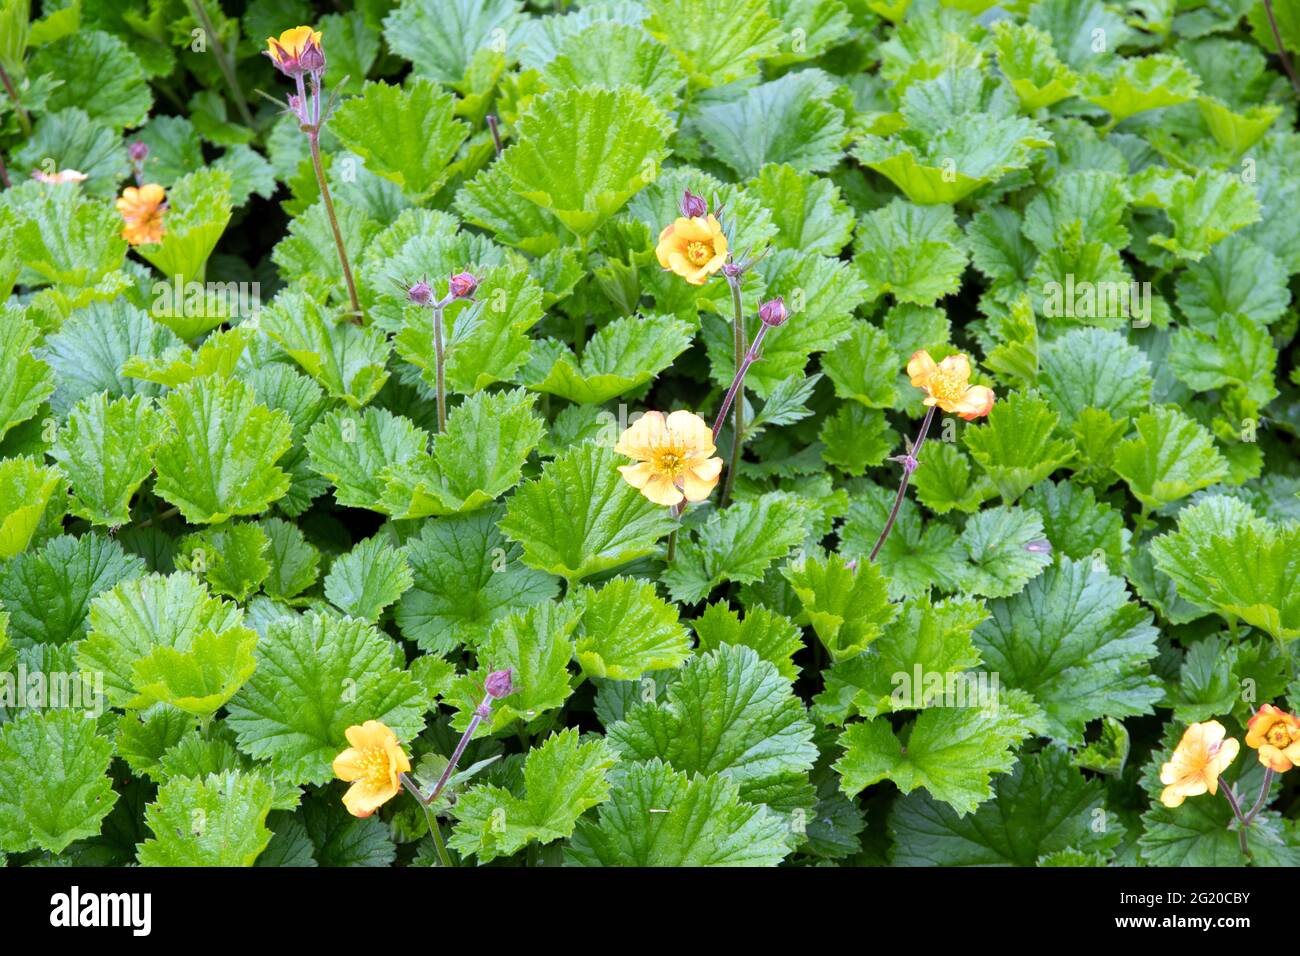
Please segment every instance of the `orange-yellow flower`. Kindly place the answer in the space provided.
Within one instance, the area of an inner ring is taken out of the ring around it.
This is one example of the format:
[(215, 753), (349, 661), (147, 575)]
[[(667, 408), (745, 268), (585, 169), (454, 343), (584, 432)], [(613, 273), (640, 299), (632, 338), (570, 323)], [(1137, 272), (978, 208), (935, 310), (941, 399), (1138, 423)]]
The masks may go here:
[(161, 240), (164, 230), (163, 223), (165, 192), (161, 185), (153, 183), (137, 187), (127, 187), (115, 204), (125, 223), (121, 236), (132, 245), (156, 243)]
[(928, 393), (923, 403), (927, 406), (937, 406), (944, 411), (956, 414), (968, 421), (989, 414), (995, 399), (993, 391), (985, 386), (968, 384), (972, 370), (965, 354), (950, 355), (937, 364), (926, 350), (919, 350), (913, 354), (906, 367), (912, 385), (923, 389)]
[(1285, 772), (1300, 764), (1300, 721), (1296, 717), (1269, 704), (1264, 704), (1247, 722), (1246, 746), (1257, 750), (1260, 763), (1276, 772)]
[(308, 26), (299, 26), (282, 32), (278, 38), (268, 38), (266, 53), (283, 72), (290, 73), (310, 68), (315, 64), (303, 63), (303, 53), (317, 53), (320, 49), (322, 34)]
[(410, 762), (392, 730), (380, 721), (370, 720), (361, 725), (350, 726), (345, 733), (350, 746), (333, 760), (333, 771), (337, 777), (352, 784), (342, 799), (346, 808), (354, 816), (367, 817), (399, 792), (401, 786), (398, 774), (411, 771)]
[(1234, 761), (1239, 749), (1239, 742), (1232, 738), (1225, 739), (1226, 730), (1219, 722), (1211, 720), (1203, 723), (1193, 723), (1188, 727), (1176, 748), (1171, 760), (1162, 765), (1159, 780), (1165, 785), (1160, 798), (1164, 806), (1172, 808), (1181, 805), (1185, 798), (1206, 793), (1217, 794), (1218, 776)]
[(708, 497), (718, 480), (722, 465), (721, 458), (711, 457), (716, 450), (711, 429), (699, 415), (679, 409), (666, 416), (657, 411), (648, 412), (624, 431), (615, 447), (616, 452), (638, 460), (636, 464), (620, 466), (619, 470), (627, 482), (640, 490), (645, 497), (658, 504), (672, 506), (685, 501), (699, 501)]
[(656, 249), (656, 253), (660, 266), (681, 276), (690, 284), (702, 285), (724, 265), (728, 250), (728, 242), (716, 217), (709, 215), (704, 217), (678, 218), (661, 232)]

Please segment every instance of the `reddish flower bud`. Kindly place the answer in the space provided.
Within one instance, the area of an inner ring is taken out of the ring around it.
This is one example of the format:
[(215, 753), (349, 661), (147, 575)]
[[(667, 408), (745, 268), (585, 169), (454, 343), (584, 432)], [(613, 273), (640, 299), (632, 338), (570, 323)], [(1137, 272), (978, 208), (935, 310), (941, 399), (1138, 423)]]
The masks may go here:
[(140, 140), (136, 140), (130, 144), (128, 151), (129, 157), (132, 162), (138, 164), (144, 162), (149, 154), (150, 150), (147, 144)]
[(422, 279), (407, 288), (407, 296), (410, 302), (423, 306), (428, 306), (432, 304), (435, 299), (433, 291), (428, 282)]
[(472, 274), (468, 272), (463, 272), (451, 276), (449, 282), (449, 290), (454, 299), (462, 299), (472, 297), (478, 286), (479, 280)]
[(489, 673), (485, 682), (485, 692), (495, 699), (501, 699), (513, 693), (512, 674), (510, 668)]
[(760, 320), (769, 327), (777, 327), (783, 324), (787, 320), (788, 314), (783, 302), (783, 296), (779, 296), (761, 304), (759, 311)]
[(299, 63), (304, 70), (310, 73), (322, 73), (326, 65), (323, 49), (316, 40), (310, 40), (304, 47), (299, 59)]
[(683, 217), (690, 218), (705, 217), (708, 213), (708, 205), (702, 197), (693, 194), (688, 190), (684, 190), (679, 207)]

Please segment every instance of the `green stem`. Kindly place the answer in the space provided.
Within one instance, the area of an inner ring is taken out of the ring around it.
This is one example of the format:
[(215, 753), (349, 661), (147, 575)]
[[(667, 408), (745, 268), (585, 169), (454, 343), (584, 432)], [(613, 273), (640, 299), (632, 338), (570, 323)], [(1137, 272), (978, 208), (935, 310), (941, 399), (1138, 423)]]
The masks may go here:
[(443, 867), (454, 867), (455, 863), (451, 857), (444, 842), (438, 822), (431, 809), (430, 804), (425, 802), (419, 789), (404, 772), (399, 776), (402, 784), (417, 800), (423, 811), (427, 821), (437, 854)]
[(244, 123), (251, 128), (254, 124), (253, 118), (235, 72), (217, 32), (207, 13), (202, 0), (191, 0), (191, 6), (211, 41), (214, 53), (219, 67), (235, 101), (237, 108)]
[[(726, 507), (730, 500), (743, 451), (744, 433), (744, 394), (742, 381), (739, 390), (734, 397), (733, 412), (733, 435), (732, 450), (719, 503), (719, 507)], [(733, 310), (733, 338), (734, 368), (739, 373), (744, 363), (748, 347), (744, 324), (740, 277), (726, 276), (731, 291)]]
[(4, 67), (0, 64), (0, 81), (13, 103), (25, 136), (30, 137), (32, 133), (32, 123), (28, 112), (21, 102), (16, 88)]
[(307, 130), (314, 169), (332, 231), (338, 255), (348, 291), (353, 321), (360, 325), (363, 315), (356, 287), (323, 168), (319, 143), (319, 128)]
[(435, 359), (436, 398), (438, 427), (440, 433), (446, 431), (445, 350), (443, 332), (443, 309), (441, 305), (436, 304), (433, 308), (433, 316)]
[(671, 565), (675, 558), (677, 542), (677, 531), (675, 527), (669, 537), (667, 547), (665, 561), (666, 565)]
[(1263, 0), (1263, 4), (1280, 59), (1295, 91), (1300, 95), (1300, 78), (1298, 78), (1284, 44), (1275, 18), (1271, 0)]

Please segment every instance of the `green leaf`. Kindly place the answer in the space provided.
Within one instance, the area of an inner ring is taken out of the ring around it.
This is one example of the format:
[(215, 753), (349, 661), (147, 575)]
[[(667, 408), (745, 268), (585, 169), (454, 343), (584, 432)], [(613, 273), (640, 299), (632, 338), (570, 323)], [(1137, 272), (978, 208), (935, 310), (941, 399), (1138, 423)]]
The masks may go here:
[(492, 622), (517, 608), (547, 600), (558, 595), (558, 579), (521, 564), (521, 549), (507, 540), (497, 528), (501, 510), (495, 508), (464, 515), (425, 521), (419, 535), (406, 542), (407, 560), (412, 570), (413, 586), (401, 597), (394, 614), (402, 635), (429, 652), (446, 653), (463, 644), (476, 645), (485, 637)]
[(43, 521), (55, 522), (61, 517), (65, 506), (66, 486), (64, 477), (57, 468), (42, 466), (33, 457), (0, 458), (0, 559), (10, 558), (25, 550)]
[(991, 796), (990, 776), (1011, 770), (1016, 761), (1011, 749), (1039, 728), (1043, 717), (1029, 695), (1012, 689), (987, 706), (955, 708), (933, 707), (926, 709), (905, 730), (903, 740), (896, 736), (886, 717), (851, 724), (839, 738), (846, 753), (833, 765), (841, 775), (841, 791), (851, 797), (883, 779), (892, 780), (905, 795), (923, 786), (933, 798), (949, 806), (962, 818)]
[(1221, 316), (1209, 332), (1193, 328), (1176, 331), (1170, 343), (1168, 359), (1173, 374), (1191, 389), (1200, 392), (1231, 387), (1239, 388), (1249, 400), (1263, 406), (1279, 395), (1273, 381), (1278, 354), (1267, 328), (1244, 315)]
[(307, 435), (305, 445), (310, 457), (310, 468), (335, 484), (334, 498), (341, 505), (380, 510), (390, 469), (424, 453), (429, 436), (409, 420), (383, 409), (371, 406), (359, 415), (351, 410), (336, 410), (318, 421)]
[(828, 170), (839, 162), (846, 133), (842, 111), (830, 101), (834, 87), (827, 75), (817, 70), (806, 70), (752, 87), (737, 99), (704, 107), (695, 122), (716, 156), (743, 178), (754, 177), (766, 164), (786, 164), (802, 172), (819, 172)]
[(917, 206), (896, 198), (889, 205), (869, 213), (860, 223), (854, 250), (854, 261), (868, 285), (869, 295), (873, 300), (891, 292), (898, 301), (928, 305), (957, 290), (967, 260), (952, 210), (945, 206)]
[(639, 27), (611, 21), (598, 21), (562, 40), (553, 59), (542, 69), (542, 79), (551, 89), (573, 89), (591, 85), (613, 88), (624, 86), (641, 90), (666, 110), (676, 104), (678, 92), (686, 82), (686, 76), (669, 50)]
[(656, 177), (672, 127), (670, 121), (646, 95), (627, 87), (614, 90), (587, 87), (577, 90), (558, 90), (536, 97), (517, 125), (518, 140), (501, 156), (501, 163), (515, 191), (555, 217), (579, 238), (586, 237)]
[(346, 747), (345, 729), (372, 719), (388, 724), (401, 740), (412, 741), (423, 727), (428, 703), (413, 678), (398, 665), (394, 641), (364, 621), (316, 613), (283, 618), (272, 622), (257, 646), (257, 670), (228, 706), (227, 724), (236, 732), (240, 748), (258, 760), (269, 760), (276, 777), (290, 782), (320, 784), (331, 778), (331, 760)]
[(320, 553), (307, 539), (297, 526), (278, 518), (268, 518), (259, 523), (268, 538), (267, 560), (270, 566), (267, 576), (263, 583), (264, 592), (272, 598), (286, 601), (294, 598), (316, 583), (319, 572)]
[[(740, 0), (736, 2), (721, 0), (650, 0), (645, 5), (650, 15), (643, 26), (677, 55), (694, 88), (720, 86), (749, 75), (756, 59), (770, 57), (778, 52), (780, 25), (769, 15), (767, 3), (762, 0)], [(719, 24), (727, 24), (726, 29), (719, 29)]]
[(112, 706), (143, 709), (160, 700), (207, 717), (228, 699), (252, 670), (251, 649), (258, 635), (244, 625), (240, 607), (212, 596), (195, 575), (179, 572), (165, 577), (157, 574), (124, 580), (94, 599), (89, 610), (89, 637), (77, 647), (77, 662), (82, 669), (102, 673), (106, 697)]
[(777, 230), (774, 242), (778, 247), (837, 257), (851, 238), (854, 226), (853, 214), (834, 183), (788, 164), (771, 164), (763, 167), (745, 189), (755, 197), (769, 213)]
[(818, 437), (823, 444), (822, 455), (824, 460), (850, 475), (864, 475), (867, 469), (881, 464), (891, 450), (898, 446), (898, 435), (890, 428), (883, 412), (867, 408), (855, 403), (845, 403), (833, 415), (824, 421)]
[(580, 362), (566, 346), (550, 340), (535, 348), (529, 365), (524, 371), (527, 387), (536, 391), (553, 394), (580, 404), (600, 404), (649, 383), (691, 345), (691, 328), (685, 322), (666, 316), (624, 316), (600, 328), (586, 345)]
[[(91, 119), (84, 110), (73, 106), (41, 116), (36, 124), (35, 133), (14, 154), (11, 169), (29, 173), (37, 171), (74, 170), (88, 176), (82, 187), (89, 194), (102, 198), (112, 194), (120, 180), (129, 174), (128, 162), (117, 131), (100, 119)], [(55, 170), (47, 169), (51, 163)]]
[(360, 327), (303, 291), (288, 288), (260, 312), (260, 325), (275, 342), (333, 398), (340, 399), (355, 409), (367, 404), (379, 391), (389, 376), (386, 366), (389, 354), (389, 345), (382, 331), (373, 327)]
[(188, 522), (209, 524), (218, 523), (232, 516), (259, 513), (289, 490), (289, 476), (275, 464), (291, 445), (289, 417), (282, 411), (273, 411), (256, 402), (252, 389), (238, 380), (199, 379), (170, 392), (160, 403), (171, 428), (156, 450), (154, 460), (157, 473), (155, 493), (178, 507)]
[(964, 429), (963, 440), (973, 459), (983, 470), (1007, 504), (1013, 502), (1032, 485), (1045, 478), (1072, 460), (1075, 450), (1072, 442), (1052, 437), (1059, 419), (1046, 402), (1034, 392), (1014, 392), (996, 401), (983, 426)]
[(676, 600), (695, 604), (726, 580), (745, 584), (760, 580), (769, 566), (787, 555), (790, 550), (803, 542), (811, 515), (807, 501), (787, 492), (771, 492), (760, 497), (738, 502), (724, 511), (715, 511), (693, 536), (681, 542), (675, 559), (660, 577)]
[(1080, 95), (1110, 113), (1112, 126), (1138, 113), (1185, 102), (1196, 97), (1200, 78), (1190, 71), (1181, 57), (1159, 53), (1142, 57), (1128, 58), (1114, 58), (1114, 68), (1107, 72), (1093, 72), (1085, 75)]
[(97, 525), (115, 528), (130, 522), (129, 506), (132, 497), (152, 472), (152, 456), (161, 439), (162, 417), (147, 398), (141, 395), (109, 401), (103, 392), (85, 398), (70, 410), (66, 424), (59, 431), (50, 453), (70, 479), (73, 495), (71, 511)]
[(936, 514), (943, 514), (955, 509), (964, 512), (975, 512), (982, 503), (995, 495), (997, 491), (990, 479), (984, 474), (973, 476), (970, 458), (953, 442), (939, 442), (925, 446), (923, 462), (924, 466), (917, 469), (912, 478), (918, 500)]
[(1087, 408), (1103, 409), (1116, 416), (1129, 416), (1149, 405), (1152, 386), (1151, 365), (1146, 355), (1117, 332), (1093, 328), (1071, 329), (1044, 345), (1040, 352), (1038, 388), (1065, 424), (1074, 425)]
[(1121, 826), (1098, 828), (1093, 824), (1106, 816), (1105, 794), (1099, 781), (1086, 778), (1070, 766), (1068, 751), (1055, 747), (1024, 757), (1010, 773), (997, 779), (992, 799), (964, 818), (952, 809), (926, 795), (918, 794), (896, 802), (888, 824), (894, 845), (891, 861), (894, 866), (988, 866), (992, 865), (1033, 866), (1042, 856), (1067, 850), (1105, 854), (1121, 840)]
[(1177, 302), (1179, 308), (1196, 329), (1212, 331), (1221, 318), (1237, 314), (1245, 315), (1262, 324), (1271, 324), (1283, 315), (1291, 299), (1287, 284), (1287, 270), (1279, 259), (1266, 249), (1241, 235), (1235, 234), (1215, 244), (1204, 258), (1187, 266), (1177, 279)]
[(953, 598), (935, 603), (926, 594), (904, 602), (873, 643), (871, 651), (836, 663), (826, 674), (826, 690), (816, 701), (820, 713), (842, 723), (852, 709), (867, 719), (893, 712), (943, 705), (950, 688), (966, 695), (978, 691), (978, 676), (963, 673), (981, 662), (970, 635), (988, 615), (979, 601), (965, 598)]
[(1156, 656), (1156, 629), (1151, 626), (1151, 615), (1129, 600), (1123, 579), (1096, 568), (1092, 562), (1062, 559), (1013, 598), (991, 602), (989, 619), (976, 630), (975, 639), (987, 668), (1000, 674), (1002, 684), (1030, 692), (1045, 710), (1047, 735), (1067, 745), (1082, 744), (1085, 724), (1102, 716), (1125, 717), (1148, 714), (1164, 695), (1159, 680), (1148, 672), (1148, 661)]
[(193, 349), (184, 344), (168, 347), (158, 356), (147, 355), (135, 356), (122, 363), (121, 374), (174, 388), (198, 378), (211, 376), (229, 378), (235, 375), (238, 364), (253, 337), (253, 332), (246, 326), (240, 326), (232, 329), (214, 332), (205, 339), (200, 347)]
[(825, 354), (822, 360), (822, 367), (835, 386), (835, 392), (839, 397), (856, 401), (870, 408), (891, 408), (898, 399), (896, 381), (898, 370), (896, 357), (887, 335), (880, 329), (864, 321), (856, 320), (851, 335)]
[(1159, 508), (1222, 480), (1228, 473), (1227, 462), (1215, 446), (1209, 432), (1175, 406), (1159, 405), (1137, 417), (1135, 422), (1136, 434), (1120, 443), (1115, 450), (1114, 471), (1127, 482), (1134, 496), (1148, 508)]
[(1217, 612), (1231, 622), (1239, 618), (1285, 642), (1300, 636), (1300, 590), (1295, 587), (1300, 570), (1296, 546), (1300, 531), (1295, 523), (1276, 524), (1256, 515), (1252, 506), (1236, 498), (1211, 494), (1179, 511), (1177, 530), (1155, 538), (1150, 545), (1156, 567), (1174, 581), (1178, 596), (1199, 608)]
[(678, 773), (657, 759), (620, 768), (609, 800), (601, 805), (596, 819), (580, 819), (565, 859), (586, 866), (682, 867), (775, 866), (788, 854), (786, 823), (766, 806), (743, 802), (736, 784), (724, 774), (705, 776)]
[(226, 523), (185, 536), (178, 541), (174, 561), (177, 570), (190, 571), (201, 577), (214, 592), (232, 597), (242, 603), (260, 586), (270, 572), (271, 566), (266, 556), (270, 542), (266, 533), (259, 525)]
[[(168, 193), (163, 236), (159, 243), (138, 247), (137, 252), (169, 278), (179, 277), (180, 284), (203, 280), (206, 263), (224, 232), (232, 213), (230, 174), (216, 168), (203, 168), (178, 180)], [(190, 315), (187, 308), (182, 315), (174, 308), (167, 312), (159, 311), (156, 317), (160, 323), (169, 327), (183, 338), (190, 339), (219, 325), (226, 317), (223, 309), (207, 308), (207, 302), (197, 315)]]
[(456, 84), (462, 80), (476, 51), (503, 43), (510, 49), (522, 22), (519, 3), (514, 0), (403, 0), (384, 20), (384, 37), (393, 52), (413, 63), (416, 73), (428, 76), (442, 83)]
[(1066, 228), (1077, 225), (1083, 236), (1121, 249), (1130, 243), (1130, 234), (1122, 223), (1129, 199), (1122, 176), (1102, 170), (1073, 170), (1059, 174), (1026, 208), (1023, 232), (1039, 250), (1049, 250)]
[(1236, 176), (1207, 169), (1193, 177), (1176, 175), (1167, 198), (1161, 197), (1157, 203), (1146, 201), (1143, 205), (1158, 205), (1164, 209), (1174, 229), (1173, 237), (1160, 234), (1150, 235), (1150, 242), (1173, 253), (1180, 258), (1195, 261), (1204, 257), (1216, 243), (1260, 219), (1260, 206), (1253, 189)]
[(824, 560), (809, 558), (785, 566), (782, 571), (798, 598), (814, 629), (834, 660), (851, 658), (866, 650), (898, 612), (898, 608), (889, 602), (885, 579), (878, 565), (866, 563), (851, 567), (839, 554), (831, 554)]
[(155, 801), (146, 808), (145, 820), (154, 835), (137, 846), (140, 865), (174, 867), (215, 866), (220, 867), (251, 866), (270, 841), (272, 834), (265, 824), (274, 800), (274, 787), (260, 774), (228, 771), (201, 779), (181, 776), (170, 779), (160, 787)]
[(724, 644), (748, 647), (756, 652), (762, 659), (774, 664), (782, 677), (792, 682), (798, 677), (799, 669), (793, 662), (793, 657), (804, 645), (801, 629), (789, 618), (758, 604), (752, 604), (747, 608), (743, 619), (722, 600), (705, 607), (703, 613), (690, 621), (702, 651), (712, 651)]
[(457, 822), (449, 843), (460, 853), (473, 853), (482, 863), (513, 854), (532, 842), (543, 844), (570, 837), (582, 813), (606, 800), (609, 795), (608, 772), (618, 759), (599, 736), (582, 743), (575, 728), (548, 737), (542, 745), (529, 751), (522, 770), (521, 795), (497, 786), (476, 785), (463, 794), (452, 809)]
[(1079, 80), (1078, 76), (1058, 59), (1050, 35), (1031, 24), (1016, 24), (1010, 19), (1001, 19), (993, 25), (994, 43), (999, 69), (1007, 77), (1020, 101), (1022, 111), (1031, 114), (1075, 94)]
[(353, 617), (375, 623), (386, 608), (398, 600), (412, 585), (412, 573), (403, 553), (387, 544), (378, 534), (360, 543), (349, 553), (334, 560), (324, 581), (325, 596), (337, 607)]
[(679, 621), (676, 607), (658, 597), (653, 584), (622, 576), (612, 578), (598, 590), (585, 586), (574, 593), (573, 600), (582, 613), (576, 634), (576, 659), (585, 676), (628, 680), (639, 678), (645, 672), (679, 667), (691, 655), (688, 633)]
[(79, 30), (39, 50), (33, 57), (29, 68), (37, 75), (44, 73), (55, 75), (62, 81), (51, 93), (46, 105), (48, 111), (77, 106), (94, 119), (99, 119), (118, 130), (142, 125), (152, 105), (151, 90), (139, 60), (119, 37), (99, 30)]
[(454, 118), (454, 96), (424, 77), (414, 77), (405, 88), (378, 82), (366, 82), (359, 96), (346, 99), (330, 119), (330, 127), (342, 145), (362, 158), (369, 170), (397, 184), (414, 201), (433, 196), (447, 180), (459, 146), (469, 133), (468, 126)]
[(962, 589), (969, 593), (991, 597), (1006, 597), (1019, 592), (1027, 582), (1038, 575), (1051, 562), (1050, 547), (1044, 547), (1042, 522), (1037, 512), (1017, 507), (1000, 507), (985, 510), (971, 516), (959, 540), (968, 562), (959, 566), (954, 576)]
[(602, 444), (586, 443), (572, 447), (544, 465), (540, 477), (520, 485), (508, 503), (505, 517), (499, 524), (504, 533), (523, 547), (523, 562), (530, 567), (576, 582), (598, 572), (615, 568), (655, 552), (658, 540), (675, 526), (666, 509), (652, 503), (625, 481), (617, 470), (618, 458), (610, 447)]
[(0, 366), (6, 370), (5, 378), (0, 384), (0, 439), (15, 426), (33, 417), (54, 391), (54, 378), (50, 366), (30, 353), (39, 331), (23, 317), (7, 317), (0, 324)]
[(420, 453), (390, 466), (379, 476), (385, 483), (381, 510), (399, 517), (412, 518), (478, 510), (516, 485), (529, 455), (545, 433), (545, 425), (532, 409), (536, 398), (520, 388), (508, 391), (476, 393), (450, 412), (445, 431), (434, 437), (430, 454)]
[(1077, 560), (1089, 559), (1100, 569), (1108, 565), (1114, 569), (1122, 567), (1123, 553), (1127, 547), (1129, 533), (1126, 529), (1123, 514), (1104, 502), (1098, 502), (1091, 488), (1066, 481), (1056, 483), (1045, 481), (1031, 488), (1022, 501), (1023, 505), (1037, 511), (1043, 519), (1046, 536), (1056, 552)]
[(677, 771), (692, 774), (724, 774), (739, 785), (741, 798), (787, 810), (804, 802), (811, 789), (806, 776), (818, 753), (812, 742), (813, 729), (791, 687), (774, 666), (748, 648), (722, 645), (718, 649), (692, 658), (669, 685), (664, 700), (642, 700), (627, 709), (622, 720), (607, 728), (607, 738), (626, 761), (661, 759)]
[(59, 854), (75, 840), (98, 836), (103, 821), (117, 800), (108, 772), (113, 753), (112, 741), (96, 734), (96, 722), (73, 710), (60, 708), (42, 712), (29, 711), (0, 726), (0, 850), (16, 853), (36, 848)]
[(0, 565), (0, 602), (7, 613), (9, 641), (19, 647), (35, 644), (60, 645), (72, 643), (84, 636), (89, 605), (96, 595), (124, 580), (139, 576), (146, 569), (142, 559), (125, 553), (118, 542), (101, 534), (90, 532), (77, 537), (65, 535), (52, 539), (38, 551), (21, 554)]

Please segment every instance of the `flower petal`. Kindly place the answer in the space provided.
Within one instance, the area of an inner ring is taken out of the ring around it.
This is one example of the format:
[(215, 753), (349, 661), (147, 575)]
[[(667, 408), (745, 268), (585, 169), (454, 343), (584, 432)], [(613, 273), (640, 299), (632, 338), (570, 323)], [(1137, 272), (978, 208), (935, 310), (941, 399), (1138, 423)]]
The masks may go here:
[(907, 365), (907, 371), (912, 385), (916, 387), (923, 387), (928, 378), (935, 370), (937, 366), (927, 350), (919, 350), (911, 356)]

